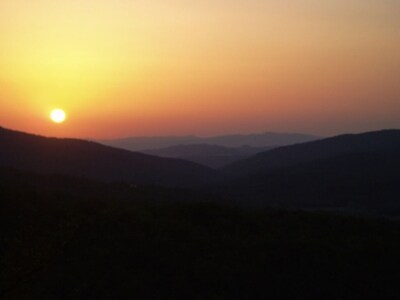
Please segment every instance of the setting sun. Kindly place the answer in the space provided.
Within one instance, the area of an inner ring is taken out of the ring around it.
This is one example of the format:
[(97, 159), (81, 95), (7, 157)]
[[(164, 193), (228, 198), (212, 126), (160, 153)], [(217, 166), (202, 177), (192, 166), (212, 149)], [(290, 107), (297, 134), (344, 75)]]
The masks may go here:
[(65, 121), (66, 117), (66, 113), (61, 109), (56, 109), (52, 111), (50, 115), (51, 120), (56, 123), (63, 123)]

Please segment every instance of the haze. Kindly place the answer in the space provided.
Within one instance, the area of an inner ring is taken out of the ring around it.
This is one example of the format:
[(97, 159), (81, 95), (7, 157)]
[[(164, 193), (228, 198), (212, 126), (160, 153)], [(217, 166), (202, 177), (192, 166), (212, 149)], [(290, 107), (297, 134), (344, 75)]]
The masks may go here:
[[(1, 0), (0, 8), (0, 119), (3, 126), (47, 135), (104, 138), (138, 135), (167, 135), (190, 134), (206, 135), (271, 131), (292, 131), (324, 135), (400, 127), (400, 85), (400, 2), (393, 0), (357, 0), (227, 1), (161, 1), (53, 0)], [(62, 126), (55, 126), (49, 121), (48, 114), (55, 106), (64, 109), (70, 117)]]

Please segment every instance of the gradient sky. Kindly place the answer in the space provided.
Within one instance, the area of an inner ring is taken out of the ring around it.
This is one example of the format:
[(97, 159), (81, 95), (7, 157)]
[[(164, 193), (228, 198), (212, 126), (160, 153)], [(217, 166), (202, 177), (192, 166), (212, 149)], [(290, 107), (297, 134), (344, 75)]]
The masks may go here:
[[(400, 127), (400, 0), (205, 0), (201, 1), (187, 0), (0, 0), (0, 126), (47, 135), (105, 138), (139, 135), (171, 135), (186, 134), (209, 135), (239, 132), (289, 131), (329, 135), (344, 132), (355, 132)], [(51, 110), (58, 107), (65, 109), (68, 114), (68, 121), (61, 125), (51, 123), (48, 116)]]

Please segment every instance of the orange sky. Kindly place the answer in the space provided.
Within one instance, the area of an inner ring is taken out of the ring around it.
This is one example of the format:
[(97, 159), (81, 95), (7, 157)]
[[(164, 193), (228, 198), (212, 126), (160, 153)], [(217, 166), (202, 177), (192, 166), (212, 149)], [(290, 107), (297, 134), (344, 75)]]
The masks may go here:
[[(251, 0), (206, 0), (202, 1), (186, 0), (84, 0), (0, 0), (0, 126), (48, 135), (105, 138), (139, 135), (166, 135), (189, 134), (208, 135), (237, 132), (292, 131), (329, 135), (347, 131), (361, 131), (400, 126), (400, 2), (396, 0), (277, 0), (273, 1)], [(68, 121), (60, 125), (51, 124), (48, 116), (51, 110), (60, 107), (68, 112)]]

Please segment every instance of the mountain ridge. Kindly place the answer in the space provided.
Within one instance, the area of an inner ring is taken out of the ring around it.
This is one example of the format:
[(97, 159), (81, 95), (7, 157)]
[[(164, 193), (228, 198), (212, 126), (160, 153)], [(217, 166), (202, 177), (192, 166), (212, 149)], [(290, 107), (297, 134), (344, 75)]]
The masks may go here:
[(171, 186), (189, 186), (204, 183), (218, 177), (218, 173), (213, 170), (192, 162), (176, 159), (162, 158), (140, 153), (132, 152), (103, 145), (90, 141), (75, 139), (45, 137), (12, 130), (0, 127), (0, 165), (29, 171), (70, 175), (105, 181), (125, 181), (138, 184), (151, 184)]
[(368, 132), (357, 134), (345, 134), (309, 142), (286, 146), (278, 147), (274, 149), (259, 153), (247, 159), (232, 164), (224, 168), (224, 171), (239, 176), (257, 172), (267, 168), (276, 169), (290, 166), (296, 164), (336, 156), (342, 153), (359, 151), (364, 152), (372, 152), (375, 150), (381, 150), (387, 147), (393, 147), (393, 143), (397, 140), (396, 149), (400, 147), (400, 129), (387, 129), (376, 131)]
[(386, 130), (359, 134), (343, 135), (319, 141), (279, 148), (258, 154), (246, 160), (234, 164), (224, 169), (231, 177), (220, 186), (215, 187), (214, 191), (239, 205), (259, 207), (274, 207), (296, 209), (331, 209), (354, 214), (381, 215), (392, 215), (398, 217), (400, 213), (400, 178), (397, 173), (400, 168), (400, 130)]

